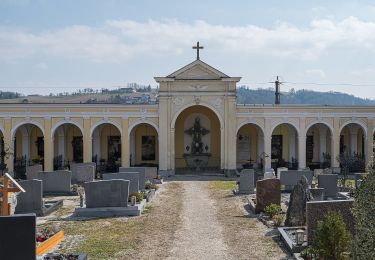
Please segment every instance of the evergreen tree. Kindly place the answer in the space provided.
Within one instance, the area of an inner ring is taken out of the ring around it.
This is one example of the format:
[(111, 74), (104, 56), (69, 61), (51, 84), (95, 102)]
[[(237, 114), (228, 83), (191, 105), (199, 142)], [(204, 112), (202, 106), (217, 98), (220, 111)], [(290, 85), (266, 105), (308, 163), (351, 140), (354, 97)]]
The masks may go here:
[(322, 221), (318, 223), (312, 248), (318, 253), (318, 255), (324, 259), (334, 260), (338, 260), (347, 259), (344, 253), (349, 251), (349, 249), (351, 242), (351, 234), (346, 228), (342, 215), (336, 212), (331, 211), (327, 214)]
[(369, 171), (369, 176), (365, 179), (361, 185), (357, 190), (355, 194), (355, 200), (353, 209), (353, 213), (355, 218), (355, 229), (356, 233), (354, 237), (352, 254), (354, 259), (360, 259), (358, 260), (367, 259), (375, 259), (375, 172), (372, 167)]

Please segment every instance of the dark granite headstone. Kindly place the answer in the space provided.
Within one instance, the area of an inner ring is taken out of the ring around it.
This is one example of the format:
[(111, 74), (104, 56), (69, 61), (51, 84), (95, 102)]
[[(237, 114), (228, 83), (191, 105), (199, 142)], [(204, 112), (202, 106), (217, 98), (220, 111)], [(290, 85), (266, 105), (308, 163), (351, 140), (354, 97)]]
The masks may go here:
[(338, 175), (336, 174), (320, 174), (322, 175), (318, 175), (318, 187), (320, 188), (324, 188), (325, 190), (325, 196), (328, 197), (337, 197), (338, 193), (337, 180), (338, 182)]
[(258, 181), (257, 180), (256, 187), (256, 205), (255, 212), (258, 213), (264, 211), (265, 207), (271, 204), (275, 204), (280, 205), (281, 201), (280, 180), (278, 179), (266, 179)]
[(26, 192), (24, 193), (20, 193), (18, 196), (17, 200), (16, 213), (34, 213), (40, 216), (43, 212), (43, 197), (42, 199), (43, 194), (42, 181), (33, 179), (34, 180), (28, 180), (20, 181), (19, 184), (24, 188)]
[(35, 214), (26, 214), (24, 215), (0, 216), (0, 229), (1, 233), (0, 238), (0, 259), (9, 260), (36, 260), (36, 218)]
[(302, 176), (301, 180), (295, 185), (291, 194), (290, 195), (290, 199), (285, 222), (285, 226), (291, 227), (298, 226), (304, 226), (306, 221), (306, 214), (305, 216), (306, 208), (306, 203), (309, 199), (309, 195), (308, 186), (307, 180), (305, 176)]
[(146, 167), (120, 167), (119, 170), (120, 173), (125, 172), (138, 172), (139, 174), (139, 189), (142, 191), (146, 190), (145, 189), (146, 173)]
[(115, 179), (113, 180), (108, 180), (89, 182), (84, 183), (86, 206), (87, 208), (110, 207), (127, 207), (128, 203), (129, 189), (129, 180), (124, 180)]

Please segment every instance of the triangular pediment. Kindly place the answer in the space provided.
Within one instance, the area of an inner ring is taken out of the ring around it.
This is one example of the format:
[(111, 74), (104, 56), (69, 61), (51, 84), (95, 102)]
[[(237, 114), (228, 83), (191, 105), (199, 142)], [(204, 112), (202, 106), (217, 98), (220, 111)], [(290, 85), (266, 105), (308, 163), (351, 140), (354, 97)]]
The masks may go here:
[(228, 78), (230, 77), (225, 74), (205, 63), (200, 60), (197, 60), (193, 62), (176, 71), (168, 76), (166, 77), (168, 78), (181, 79), (192, 79), (196, 80), (197, 79), (217, 79)]

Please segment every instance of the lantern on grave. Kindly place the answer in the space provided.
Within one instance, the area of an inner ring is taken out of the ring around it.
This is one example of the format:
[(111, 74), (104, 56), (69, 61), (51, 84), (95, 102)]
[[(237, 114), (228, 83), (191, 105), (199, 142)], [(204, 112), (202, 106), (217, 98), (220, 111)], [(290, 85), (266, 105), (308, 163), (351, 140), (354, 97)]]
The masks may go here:
[(302, 245), (304, 242), (304, 232), (305, 234), (304, 230), (300, 229), (298, 229), (295, 234), (296, 242), (297, 245)]

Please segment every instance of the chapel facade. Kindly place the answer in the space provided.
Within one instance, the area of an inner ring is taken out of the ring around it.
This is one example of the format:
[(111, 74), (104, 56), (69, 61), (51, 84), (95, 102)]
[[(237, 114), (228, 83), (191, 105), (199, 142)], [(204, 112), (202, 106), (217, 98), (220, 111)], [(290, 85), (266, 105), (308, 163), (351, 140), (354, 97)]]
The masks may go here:
[(375, 107), (365, 106), (274, 105), (237, 104), (236, 95), (236, 84), (240, 81), (240, 77), (231, 77), (198, 59), (165, 77), (154, 77), (159, 86), (159, 104), (60, 104), (56, 103), (44, 104), (0, 104), (0, 117), (1, 161), (11, 173), (21, 172), (24, 168), (34, 163), (42, 163), (45, 171), (51, 171), (73, 162), (94, 162), (107, 167), (103, 171), (116, 171), (116, 167), (122, 166), (126, 167), (139, 165), (158, 166), (160, 173), (173, 174), (190, 170), (199, 171), (230, 172), (240, 168), (253, 168), (265, 170), (282, 166), (299, 169), (310, 168), (339, 167), (337, 157), (344, 152), (363, 158), (367, 164), (372, 159), (375, 124)]

